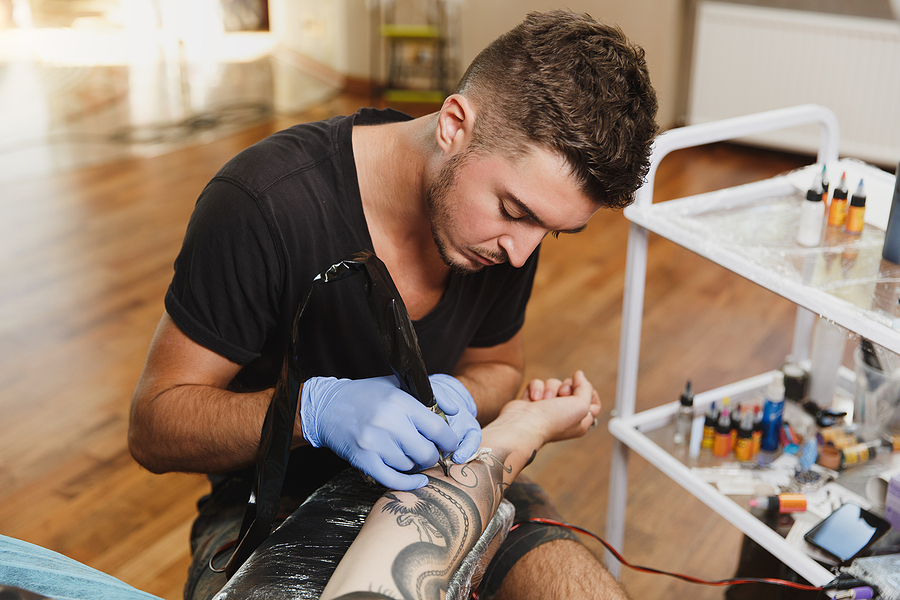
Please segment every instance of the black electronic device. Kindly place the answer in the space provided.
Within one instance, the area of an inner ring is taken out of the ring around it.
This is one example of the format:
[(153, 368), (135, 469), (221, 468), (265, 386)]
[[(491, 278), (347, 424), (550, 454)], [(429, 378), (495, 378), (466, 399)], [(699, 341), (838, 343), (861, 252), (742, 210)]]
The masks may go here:
[(804, 536), (807, 542), (843, 563), (851, 561), (890, 529), (890, 524), (882, 518), (852, 503), (847, 503), (840, 507), (814, 527)]

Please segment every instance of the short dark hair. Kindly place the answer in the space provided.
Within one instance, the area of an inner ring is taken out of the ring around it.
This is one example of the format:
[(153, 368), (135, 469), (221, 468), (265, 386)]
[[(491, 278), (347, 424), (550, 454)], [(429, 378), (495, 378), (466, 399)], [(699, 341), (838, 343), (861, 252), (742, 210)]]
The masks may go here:
[(648, 172), (651, 145), (659, 129), (655, 120), (658, 104), (650, 80), (643, 49), (629, 41), (619, 27), (596, 22), (590, 15), (560, 10), (544, 13), (530, 13), (522, 23), (493, 42), (476, 57), (463, 75), (456, 91), (475, 102), (476, 111), (472, 150), (506, 152), (514, 157), (522, 155), (529, 143), (557, 152), (565, 159), (584, 193), (598, 203), (609, 208), (621, 208), (630, 204)]

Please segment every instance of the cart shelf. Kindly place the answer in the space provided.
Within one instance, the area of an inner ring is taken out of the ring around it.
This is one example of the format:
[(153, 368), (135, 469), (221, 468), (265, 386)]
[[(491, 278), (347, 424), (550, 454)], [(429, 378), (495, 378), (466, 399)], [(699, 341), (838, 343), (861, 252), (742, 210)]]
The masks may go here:
[[(897, 304), (900, 293), (900, 267), (880, 259), (884, 232), (868, 224), (859, 236), (829, 230), (821, 247), (805, 248), (795, 242), (798, 217), (806, 190), (824, 163), (829, 165), (829, 178), (834, 176), (833, 162), (871, 179), (893, 178), (876, 168), (853, 161), (837, 161), (839, 128), (835, 115), (823, 106), (807, 105), (668, 131), (656, 139), (646, 184), (637, 192), (635, 204), (624, 211), (630, 222), (616, 398), (616, 415), (608, 425), (616, 440), (612, 456), (606, 538), (615, 547), (622, 548), (627, 497), (629, 449), (634, 450), (813, 584), (820, 585), (833, 579), (830, 572), (754, 517), (751, 513), (694, 474), (689, 467), (653, 440), (655, 433), (671, 423), (678, 403), (669, 403), (635, 415), (635, 406), (649, 231), (658, 234), (786, 298), (798, 306), (792, 351), (797, 360), (807, 360), (814, 318), (818, 314), (893, 351), (900, 353)], [(653, 183), (659, 161), (674, 150), (810, 123), (819, 123), (821, 134), (817, 163), (798, 171), (762, 181), (677, 200), (652, 203)], [(696, 411), (723, 397), (754, 393), (761, 394), (775, 372), (768, 372), (695, 396)], [(614, 576), (619, 574), (619, 564), (608, 554), (607, 565)], [(841, 382), (853, 382), (854, 373), (841, 367)]]

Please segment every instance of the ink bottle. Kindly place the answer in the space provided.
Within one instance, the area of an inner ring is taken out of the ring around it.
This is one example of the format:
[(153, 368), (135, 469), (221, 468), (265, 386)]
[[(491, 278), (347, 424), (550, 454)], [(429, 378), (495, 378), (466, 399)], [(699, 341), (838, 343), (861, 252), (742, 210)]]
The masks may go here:
[(693, 412), (693, 394), (690, 380), (688, 380), (685, 388), (680, 397), (680, 402), (675, 417), (675, 423), (674, 444), (679, 445), (688, 444), (690, 441), (690, 434), (694, 415)]
[(807, 191), (806, 198), (801, 204), (797, 237), (797, 242), (803, 246), (812, 247), (818, 246), (821, 242), (825, 211), (822, 199), (824, 193), (820, 176), (811, 188)]
[(737, 432), (737, 438), (734, 450), (736, 460), (743, 462), (750, 462), (753, 458), (752, 446), (753, 418), (753, 412), (746, 409), (740, 419), (740, 423)]
[(717, 424), (719, 414), (714, 401), (710, 406), (706, 414), (704, 424), (702, 441), (701, 442), (701, 448), (712, 449), (714, 444), (716, 424)]
[(762, 414), (759, 406), (755, 406), (753, 412), (753, 423), (751, 437), (751, 454), (752, 460), (756, 458), (761, 448), (762, 428)]
[(833, 192), (828, 215), (828, 226), (841, 227), (845, 221), (847, 210), (847, 206), (848, 190), (846, 184), (846, 173), (843, 173), (839, 183)]
[(867, 462), (874, 459), (877, 456), (879, 448), (882, 444), (881, 440), (873, 440), (875, 441), (861, 443), (840, 449), (840, 468), (842, 469), (846, 467)]
[(780, 369), (783, 374), (785, 390), (785, 398), (799, 402), (802, 402), (807, 395), (809, 374), (800, 364), (795, 362), (792, 356), (788, 356), (785, 363)]
[(832, 442), (826, 442), (821, 448), (818, 461), (822, 466), (834, 470), (843, 470), (844, 468), (864, 463), (875, 459), (883, 445), (882, 440), (874, 440), (869, 442), (863, 442), (839, 448)]
[(728, 409), (723, 407), (716, 428), (713, 450), (713, 455), (720, 458), (727, 457), (731, 451), (731, 423)]
[(764, 405), (761, 426), (761, 437), (760, 446), (763, 451), (771, 452), (778, 449), (784, 406), (784, 392), (783, 373), (778, 371), (768, 388)]
[(857, 235), (862, 232), (864, 224), (864, 217), (866, 201), (866, 195), (863, 181), (861, 178), (856, 192), (852, 195), (845, 224), (845, 232)]
[(731, 412), (731, 420), (730, 424), (731, 432), (731, 449), (734, 450), (737, 442), (738, 432), (743, 412), (740, 404), (736, 404), (734, 408)]

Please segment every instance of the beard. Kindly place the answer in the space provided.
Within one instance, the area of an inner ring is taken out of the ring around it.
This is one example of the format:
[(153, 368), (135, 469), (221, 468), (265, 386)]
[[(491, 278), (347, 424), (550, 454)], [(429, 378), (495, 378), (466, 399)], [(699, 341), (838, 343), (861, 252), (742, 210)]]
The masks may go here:
[(463, 151), (451, 157), (447, 163), (442, 166), (437, 176), (428, 186), (426, 190), (426, 201), (428, 208), (432, 237), (441, 259), (451, 270), (461, 274), (471, 274), (481, 270), (482, 265), (474, 266), (468, 262), (460, 262), (450, 255), (448, 242), (445, 238), (445, 233), (453, 219), (450, 196), (456, 186), (458, 173), (469, 159), (470, 151)]
[[(466, 150), (455, 155), (449, 159), (426, 189), (426, 201), (428, 209), (433, 240), (441, 259), (451, 270), (461, 274), (470, 274), (475, 273), (483, 269), (485, 265), (475, 264), (467, 260), (461, 261), (450, 254), (450, 246), (446, 232), (450, 230), (454, 220), (451, 196), (457, 184), (459, 171), (465, 166), (474, 153), (470, 150)], [(468, 247), (469, 252), (485, 257), (498, 263), (506, 262), (507, 258), (503, 253)]]

